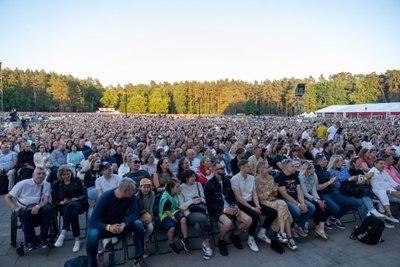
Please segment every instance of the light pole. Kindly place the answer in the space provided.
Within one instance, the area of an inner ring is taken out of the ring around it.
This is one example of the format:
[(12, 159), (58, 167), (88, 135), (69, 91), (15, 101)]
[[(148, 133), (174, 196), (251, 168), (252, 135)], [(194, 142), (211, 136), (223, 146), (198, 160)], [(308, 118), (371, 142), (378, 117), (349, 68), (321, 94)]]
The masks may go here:
[(128, 118), (127, 111), (127, 95), (126, 86), (124, 89), (125, 93), (124, 97), (125, 103), (125, 117)]
[(2, 62), (0, 62), (0, 91), (1, 107), (1, 119), (2, 117), (1, 122), (4, 118), (4, 111), (3, 100), (4, 96), (3, 92), (2, 75)]

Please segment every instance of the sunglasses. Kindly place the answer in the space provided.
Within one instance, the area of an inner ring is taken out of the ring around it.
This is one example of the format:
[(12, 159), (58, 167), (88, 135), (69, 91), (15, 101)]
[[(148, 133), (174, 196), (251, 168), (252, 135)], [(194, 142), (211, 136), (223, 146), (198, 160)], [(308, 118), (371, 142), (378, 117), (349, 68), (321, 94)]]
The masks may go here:
[(133, 163), (138, 164), (142, 163), (141, 162), (137, 160), (136, 160), (134, 161), (133, 162)]

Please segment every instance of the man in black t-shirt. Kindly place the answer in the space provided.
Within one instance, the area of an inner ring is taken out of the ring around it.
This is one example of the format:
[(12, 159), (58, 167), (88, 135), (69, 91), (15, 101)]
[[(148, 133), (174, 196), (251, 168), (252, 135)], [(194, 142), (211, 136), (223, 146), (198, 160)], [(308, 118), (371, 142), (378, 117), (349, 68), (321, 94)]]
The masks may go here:
[(298, 176), (295, 172), (294, 163), (290, 160), (286, 159), (281, 162), (282, 166), (282, 172), (274, 179), (278, 184), (279, 197), (287, 203), (289, 210), (292, 215), (293, 219), (292, 228), (297, 224), (298, 228), (292, 230), (293, 234), (297, 233), (303, 237), (308, 236), (304, 231), (305, 223), (311, 218), (315, 211), (315, 207), (312, 203), (307, 200), (305, 200), (304, 195), (299, 182)]

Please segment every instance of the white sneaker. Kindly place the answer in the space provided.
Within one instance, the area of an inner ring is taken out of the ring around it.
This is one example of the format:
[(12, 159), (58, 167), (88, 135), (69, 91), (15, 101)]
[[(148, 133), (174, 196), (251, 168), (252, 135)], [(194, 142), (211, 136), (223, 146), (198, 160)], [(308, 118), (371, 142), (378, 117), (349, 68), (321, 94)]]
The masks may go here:
[(106, 250), (108, 246), (111, 241), (111, 238), (106, 238), (102, 240), (102, 245), (104, 250)]
[(60, 234), (54, 245), (54, 246), (58, 248), (63, 246), (64, 241), (65, 237), (65, 235), (61, 234)]
[(252, 251), (257, 252), (259, 251), (259, 249), (253, 237), (249, 237), (247, 242), (249, 247)]
[(114, 245), (118, 243), (119, 242), (118, 237), (112, 237), (111, 240), (112, 244)]
[(385, 218), (386, 216), (380, 213), (374, 208), (373, 208), (368, 211), (367, 216), (373, 215), (374, 216), (378, 218)]
[(384, 223), (385, 227), (390, 229), (394, 229), (395, 227), (394, 223), (390, 222), (392, 221), (385, 220)]
[(80, 249), (80, 241), (78, 240), (76, 241), (75, 241), (72, 251), (75, 253), (79, 251)]
[(269, 238), (264, 234), (258, 234), (257, 237), (259, 239), (267, 243), (267, 244), (271, 244), (271, 242), (270, 238)]
[(399, 220), (392, 215), (386, 215), (385, 219), (391, 222), (395, 223), (399, 223)]

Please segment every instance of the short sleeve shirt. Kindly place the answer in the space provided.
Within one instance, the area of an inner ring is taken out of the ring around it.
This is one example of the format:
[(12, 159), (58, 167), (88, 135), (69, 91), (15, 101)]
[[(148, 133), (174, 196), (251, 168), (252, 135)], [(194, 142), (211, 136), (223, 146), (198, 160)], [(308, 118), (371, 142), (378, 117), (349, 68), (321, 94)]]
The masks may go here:
[(255, 181), (254, 176), (248, 174), (246, 179), (239, 173), (237, 174), (231, 178), (231, 185), (233, 190), (235, 190), (239, 189), (241, 194), (241, 197), (247, 201), (252, 201), (252, 193), (255, 188)]
[(299, 183), (298, 175), (295, 173), (288, 176), (281, 172), (277, 178), (275, 180), (278, 184), (279, 187), (285, 186), (287, 192), (292, 198), (297, 199), (297, 190), (296, 188)]
[(13, 162), (17, 160), (17, 153), (10, 151), (6, 154), (3, 154), (0, 150), (0, 170), (6, 169), (10, 169), (12, 167), (13, 163)]
[(101, 189), (103, 192), (117, 188), (120, 180), (121, 179), (118, 175), (112, 174), (111, 178), (109, 179), (105, 179), (104, 176), (99, 177), (95, 182), (95, 188), (97, 189)]
[[(51, 184), (44, 180), (41, 184), (36, 184), (32, 178), (30, 179), (23, 180), (19, 182), (13, 187), (9, 193), (13, 197), (17, 200), (17, 204), (20, 206), (26, 206), (35, 203), (39, 203), (45, 196), (50, 197), (51, 191)], [(42, 186), (43, 184), (43, 190), (41, 194)]]

